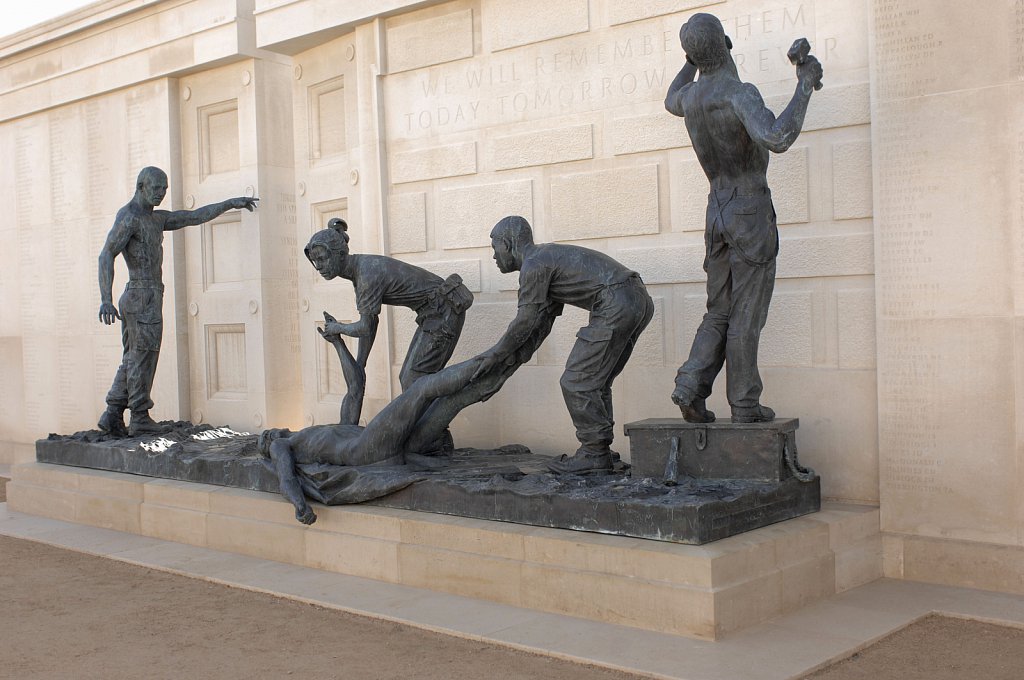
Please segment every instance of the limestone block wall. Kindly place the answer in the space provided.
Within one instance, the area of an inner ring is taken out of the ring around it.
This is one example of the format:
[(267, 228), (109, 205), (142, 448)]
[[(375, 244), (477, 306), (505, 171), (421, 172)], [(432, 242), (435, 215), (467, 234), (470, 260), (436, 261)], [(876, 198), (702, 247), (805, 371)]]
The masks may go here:
[[(0, 283), (0, 365), (3, 376), (0, 398), (0, 440), (28, 443), (51, 432), (81, 430), (93, 423), (105, 407), (104, 399), (122, 355), (119, 326), (105, 326), (98, 321), (97, 258), (118, 209), (131, 197), (137, 173), (146, 164), (160, 165), (173, 174), (175, 165), (170, 132), (174, 100), (166, 78), (0, 122), (0, 144), (8, 161), (0, 165), (0, 198), (10, 211), (0, 227), (0, 250), (4, 258)], [(165, 342), (154, 393), (156, 417), (175, 417), (184, 399), (177, 378), (179, 359), (175, 347), (179, 324), (174, 310), (180, 290), (169, 284), (164, 297)], [(179, 258), (176, 239), (165, 242), (165, 270), (172, 270)], [(122, 261), (115, 271), (115, 303), (127, 278)]]

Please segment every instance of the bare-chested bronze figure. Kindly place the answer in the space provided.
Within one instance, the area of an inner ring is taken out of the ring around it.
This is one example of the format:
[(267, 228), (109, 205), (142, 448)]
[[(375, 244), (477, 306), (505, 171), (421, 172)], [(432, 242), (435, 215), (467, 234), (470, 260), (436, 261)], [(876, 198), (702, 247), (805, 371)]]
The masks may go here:
[(806, 50), (806, 40), (797, 41), (802, 49), (795, 58), (798, 86), (789, 104), (778, 118), (766, 107), (755, 85), (741, 82), (729, 50), (733, 47), (718, 18), (703, 13), (692, 16), (679, 31), (687, 62), (669, 87), (665, 105), (670, 113), (684, 118), (693, 148), (710, 182), (706, 227), (707, 311), (696, 334), (689, 357), (678, 371), (672, 399), (689, 422), (712, 422), (716, 417), (704, 406), (716, 376), (725, 364), (727, 372), (727, 394), (734, 422), (756, 422), (774, 420), (774, 412), (759, 402), (763, 387), (756, 364), (760, 333), (765, 324), (773, 290), (779, 241), (775, 214), (766, 177), (770, 152), (782, 153), (791, 146), (800, 134), (811, 93), (821, 85), (822, 67)]
[[(154, 209), (164, 200), (168, 187), (167, 175), (156, 167), (145, 167), (138, 176), (135, 194), (131, 201), (119, 210), (99, 257), (98, 275), (101, 301), (99, 320), (108, 326), (120, 318), (122, 330), (123, 359), (106, 398), (107, 407), (97, 424), (100, 429), (116, 436), (132, 436), (162, 432), (162, 427), (149, 416), (153, 404), (151, 393), (162, 337), (162, 311), (164, 286), (162, 280), (163, 232), (205, 223), (232, 209), (255, 210), (258, 198), (238, 197), (192, 210), (167, 211)], [(128, 269), (129, 280), (116, 308), (113, 303), (112, 294), (115, 257), (122, 254)], [(125, 429), (123, 414), (126, 407), (131, 413), (130, 425)]]

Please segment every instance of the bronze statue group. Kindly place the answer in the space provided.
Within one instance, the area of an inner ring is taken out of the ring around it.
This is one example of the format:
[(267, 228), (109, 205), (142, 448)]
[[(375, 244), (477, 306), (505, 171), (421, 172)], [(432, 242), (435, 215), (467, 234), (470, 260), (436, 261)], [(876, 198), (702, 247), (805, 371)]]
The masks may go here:
[[(469, 360), (448, 367), (474, 298), (456, 273), (445, 279), (414, 265), (386, 256), (350, 253), (347, 224), (336, 217), (312, 237), (303, 252), (324, 279), (345, 278), (353, 284), (359, 320), (340, 324), (327, 312), (320, 334), (336, 348), (348, 388), (337, 424), (311, 426), (298, 432), (276, 429), (261, 434), (259, 449), (272, 460), (284, 496), (295, 506), (297, 520), (309, 524), (316, 520), (296, 477), (296, 465), (316, 463), (347, 466), (400, 465), (407, 455), (451, 450), (453, 443), (447, 426), (463, 408), (490, 398), (540, 347), (566, 303), (589, 311), (588, 324), (579, 329), (559, 383), (580, 445), (574, 455), (552, 459), (548, 467), (555, 474), (595, 474), (613, 470), (613, 385), (653, 315), (654, 305), (639, 275), (602, 252), (562, 243), (535, 243), (531, 225), (520, 215), (501, 219), (490, 232), (494, 261), (501, 273), (519, 272), (518, 309), (503, 336), (492, 348)], [(712, 422), (716, 416), (704, 406), (717, 374), (725, 367), (732, 422), (772, 421), (774, 412), (759, 402), (763, 386), (757, 368), (758, 343), (771, 300), (779, 242), (775, 214), (766, 177), (770, 152), (784, 153), (799, 135), (811, 93), (821, 86), (822, 66), (805, 50), (795, 60), (798, 83), (790, 103), (777, 118), (765, 105), (755, 86), (741, 82), (730, 52), (732, 45), (717, 17), (696, 13), (679, 31), (686, 62), (670, 86), (664, 105), (670, 113), (684, 118), (693, 148), (710, 184), (706, 229), (707, 308), (685, 363), (679, 368), (671, 397), (689, 422)], [(150, 418), (151, 390), (162, 334), (162, 232), (204, 223), (229, 209), (255, 209), (257, 198), (236, 198), (190, 211), (156, 211), (167, 190), (167, 177), (160, 169), (146, 168), (141, 171), (133, 200), (119, 211), (99, 258), (100, 320), (108, 325), (120, 318), (124, 353), (98, 427), (116, 437), (159, 433), (162, 427)], [(375, 339), (382, 305), (404, 306), (416, 312), (416, 329), (400, 373), (402, 393), (363, 426), (358, 425), (365, 385), (367, 359)], [(130, 279), (116, 309), (112, 303), (113, 263), (119, 253), (126, 261)], [(356, 337), (358, 346), (354, 357), (340, 337)]]

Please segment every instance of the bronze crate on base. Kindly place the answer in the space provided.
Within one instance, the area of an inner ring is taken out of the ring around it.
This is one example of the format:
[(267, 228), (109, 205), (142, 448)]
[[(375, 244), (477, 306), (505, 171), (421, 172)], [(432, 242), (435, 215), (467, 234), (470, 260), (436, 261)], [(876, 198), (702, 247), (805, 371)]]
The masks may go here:
[(625, 433), (630, 439), (631, 463), (634, 477), (647, 477), (673, 483), (684, 477), (700, 479), (738, 479), (780, 482), (795, 476), (785, 460), (788, 446), (795, 462), (796, 448), (795, 434), (800, 422), (794, 417), (759, 423), (735, 423), (725, 420), (708, 423), (689, 423), (679, 417), (638, 421), (624, 425)]

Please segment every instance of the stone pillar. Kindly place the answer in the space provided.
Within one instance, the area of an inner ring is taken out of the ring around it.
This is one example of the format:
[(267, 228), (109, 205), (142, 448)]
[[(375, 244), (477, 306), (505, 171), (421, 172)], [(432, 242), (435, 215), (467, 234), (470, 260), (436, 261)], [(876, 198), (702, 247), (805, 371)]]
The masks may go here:
[[(297, 196), (297, 223), (294, 230), (297, 243), (300, 346), (302, 350), (303, 420), (305, 424), (338, 422), (340, 403), (347, 390), (336, 351), (317, 334), (316, 327), (322, 325), (325, 310), (342, 322), (358, 320), (353, 284), (341, 277), (326, 282), (303, 257), (302, 249), (315, 232), (324, 229), (331, 218), (342, 217), (349, 225), (350, 246), (352, 253), (385, 254), (381, 208), (379, 145), (383, 144), (377, 118), (379, 109), (376, 72), (379, 68), (377, 22), (369, 22), (338, 37), (295, 54), (291, 83), (294, 111), (295, 181)], [(368, 364), (363, 420), (373, 416), (391, 400), (389, 352), (391, 308), (385, 305), (381, 310), (380, 323)], [(358, 341), (347, 339), (349, 348), (356, 353)]]
[(257, 212), (229, 211), (209, 223), (185, 230), (188, 324), (192, 420), (229, 425), (236, 429), (258, 431), (266, 427), (301, 427), (296, 275), (295, 205), (292, 136), (287, 132), (291, 126), (291, 66), (286, 61), (249, 60), (187, 76), (179, 81), (184, 208), (192, 208), (248, 193), (261, 198)]
[(886, 536), (886, 575), (1024, 592), (1020, 572), (1024, 557), (1024, 343), (1024, 206), (1024, 2), (1000, 0), (980, 6), (951, 0), (875, 0), (872, 30), (872, 129), (874, 161), (881, 519)]

